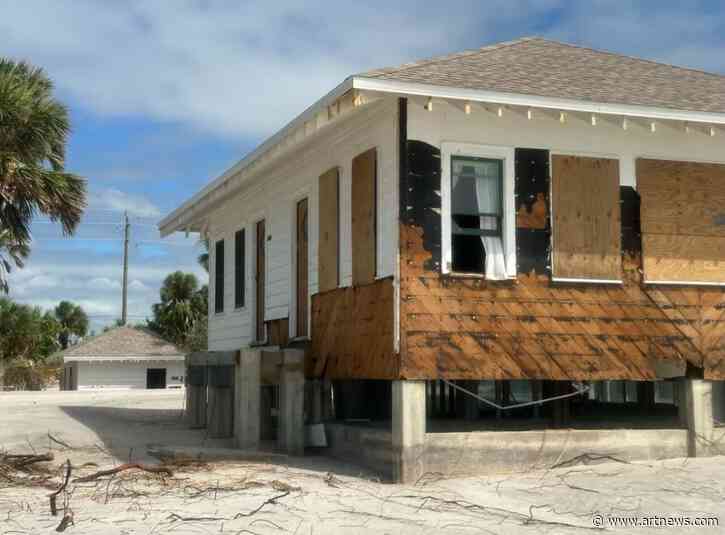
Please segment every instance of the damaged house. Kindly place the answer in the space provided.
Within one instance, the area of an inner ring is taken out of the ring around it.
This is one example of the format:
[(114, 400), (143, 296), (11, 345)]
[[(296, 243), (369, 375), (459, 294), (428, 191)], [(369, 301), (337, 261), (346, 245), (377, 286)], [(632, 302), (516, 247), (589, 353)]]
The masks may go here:
[(323, 422), (330, 454), (369, 466), (400, 481), (414, 481), (427, 472), (469, 473), (542, 467), (593, 451), (629, 460), (716, 454), (721, 433), (714, 424), (724, 406), (720, 382), (725, 376), (725, 77), (536, 38), (524, 39), (351, 76), (161, 222), (161, 233), (197, 231), (210, 241), (209, 346), (213, 353), (233, 352), (223, 371), (197, 375), (197, 384), (226, 385), (233, 432), (244, 448), (274, 437), (291, 452), (304, 451), (304, 424)]

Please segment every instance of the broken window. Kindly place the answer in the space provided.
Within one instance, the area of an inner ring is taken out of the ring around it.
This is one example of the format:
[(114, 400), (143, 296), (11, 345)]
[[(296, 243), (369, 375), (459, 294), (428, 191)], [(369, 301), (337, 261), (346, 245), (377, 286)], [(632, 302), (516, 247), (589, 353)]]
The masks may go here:
[(490, 279), (506, 279), (506, 268), (503, 244), (503, 212), (504, 164), (503, 160), (460, 155), (451, 156), (451, 199), (452, 265), (453, 271), (483, 273)]

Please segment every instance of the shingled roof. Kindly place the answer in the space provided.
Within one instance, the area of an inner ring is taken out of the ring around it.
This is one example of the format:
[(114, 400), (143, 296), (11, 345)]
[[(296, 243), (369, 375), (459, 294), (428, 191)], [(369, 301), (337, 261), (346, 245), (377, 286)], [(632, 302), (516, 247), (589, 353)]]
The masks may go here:
[(559, 98), (566, 98), (601, 103), (648, 106), (680, 110), (719, 113), (725, 112), (725, 76), (591, 49), (536, 37), (528, 37), (449, 55), (366, 72), (356, 75), (361, 77), (440, 86)]
[(183, 357), (183, 352), (177, 347), (146, 328), (137, 327), (121, 326), (109, 330), (96, 336), (91, 337), (78, 345), (69, 348), (62, 353), (65, 360), (79, 360), (101, 358), (126, 358), (171, 357)]

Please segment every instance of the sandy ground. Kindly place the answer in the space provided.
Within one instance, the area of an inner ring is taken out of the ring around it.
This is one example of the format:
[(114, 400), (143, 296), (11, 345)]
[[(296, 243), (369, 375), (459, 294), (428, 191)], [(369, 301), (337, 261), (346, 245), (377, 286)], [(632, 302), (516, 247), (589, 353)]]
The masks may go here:
[[(382, 484), (361, 470), (316, 455), (301, 458), (286, 458), (275, 463), (227, 463), (174, 467), (172, 477), (130, 471), (85, 483), (69, 483), (69, 493), (59, 495), (60, 516), (50, 516), (47, 488), (10, 483), (0, 474), (0, 534), (53, 534), (64, 512), (72, 512), (74, 521), (65, 532), (92, 535), (181, 533), (185, 534), (380, 533), (409, 534), (432, 533), (526, 533), (567, 534), (594, 531), (629, 533), (725, 533), (725, 458), (682, 459), (651, 463), (578, 465), (527, 474), (448, 479), (430, 475), (412, 486)], [(186, 430), (181, 419), (182, 392), (94, 392), (0, 393), (0, 447), (12, 453), (52, 452), (56, 459), (49, 465), (54, 476), (50, 486), (58, 484), (66, 458), (72, 460), (74, 478), (132, 460), (151, 463), (145, 449), (150, 442), (190, 446), (229, 446), (223, 441), (206, 441), (203, 432)], [(613, 527), (607, 523), (607, 515), (644, 516), (720, 517), (720, 527)], [(603, 514), (604, 528), (595, 525), (594, 513)], [(48, 433), (70, 447), (62, 446), (48, 438)]]

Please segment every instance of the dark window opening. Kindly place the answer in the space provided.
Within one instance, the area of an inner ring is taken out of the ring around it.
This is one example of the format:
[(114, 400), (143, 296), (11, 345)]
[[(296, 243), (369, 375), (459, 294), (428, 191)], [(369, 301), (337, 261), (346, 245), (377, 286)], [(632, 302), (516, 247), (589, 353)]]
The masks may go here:
[(461, 156), (452, 156), (451, 162), (452, 271), (485, 273), (486, 255), (487, 248), (495, 249), (495, 254), (502, 254), (503, 222), (503, 160)]
[(235, 232), (235, 308), (240, 308), (245, 306), (245, 279), (244, 275), (245, 271), (245, 230), (243, 229)]
[(224, 311), (224, 240), (216, 241), (215, 252), (215, 313), (220, 313)]
[(160, 369), (147, 369), (147, 389), (162, 389), (166, 388), (166, 374), (167, 370), (164, 368)]

